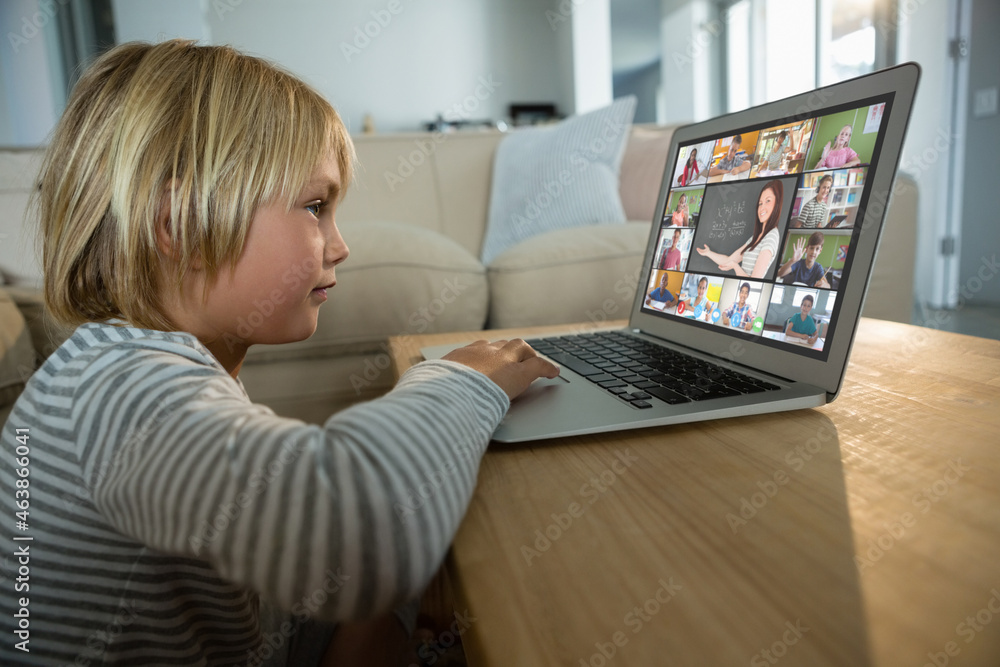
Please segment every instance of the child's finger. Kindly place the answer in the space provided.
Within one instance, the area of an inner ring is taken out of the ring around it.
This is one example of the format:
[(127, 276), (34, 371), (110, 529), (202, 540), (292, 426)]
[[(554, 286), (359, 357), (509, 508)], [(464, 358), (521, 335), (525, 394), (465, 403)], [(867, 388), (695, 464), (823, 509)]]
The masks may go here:
[(521, 363), (532, 373), (534, 377), (541, 377), (554, 378), (559, 376), (561, 371), (559, 367), (550, 361), (542, 357), (536, 356)]
[(537, 355), (533, 348), (521, 338), (514, 338), (505, 342), (501, 349), (513, 353), (516, 357), (517, 362), (523, 361)]

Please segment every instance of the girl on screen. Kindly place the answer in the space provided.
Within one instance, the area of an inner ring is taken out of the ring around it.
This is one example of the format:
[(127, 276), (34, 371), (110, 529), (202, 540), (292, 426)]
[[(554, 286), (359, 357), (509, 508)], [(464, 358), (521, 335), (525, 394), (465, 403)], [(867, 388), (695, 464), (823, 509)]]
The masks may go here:
[(782, 208), (783, 188), (781, 181), (773, 180), (766, 184), (762, 190), (758, 201), (757, 216), (753, 234), (746, 244), (727, 256), (712, 251), (707, 244), (700, 248), (696, 249), (699, 254), (708, 258), (719, 266), (722, 271), (733, 271), (739, 277), (764, 278), (777, 253), (779, 242), (778, 222)]
[(689, 209), (686, 194), (682, 193), (679, 198), (677, 206), (671, 217), (671, 223), (673, 226), (686, 227), (689, 219)]
[(691, 153), (685, 165), (681, 175), (676, 179), (681, 186), (684, 186), (698, 178), (700, 171), (697, 160), (697, 148), (692, 148)]
[[(715, 304), (707, 298), (708, 278), (703, 276), (698, 280), (697, 287), (697, 292), (696, 296), (692, 298), (689, 293), (685, 293), (679, 296), (679, 301), (684, 302), (686, 308), (691, 310), (691, 317), (698, 317), (697, 312), (706, 315), (714, 309)], [(700, 305), (701, 311), (696, 310)]]
[(832, 149), (828, 141), (822, 150), (822, 157), (813, 168), (818, 169), (826, 168), (830, 169), (850, 167), (861, 164), (860, 156), (849, 146), (853, 131), (851, 125), (845, 125), (839, 133)]

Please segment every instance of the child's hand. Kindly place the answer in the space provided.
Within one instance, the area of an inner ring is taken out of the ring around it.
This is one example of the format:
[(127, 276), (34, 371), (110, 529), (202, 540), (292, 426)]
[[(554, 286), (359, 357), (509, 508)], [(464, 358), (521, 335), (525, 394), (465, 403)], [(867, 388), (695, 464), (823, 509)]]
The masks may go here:
[(492, 380), (512, 399), (522, 393), (535, 379), (541, 377), (556, 378), (559, 374), (559, 368), (549, 361), (542, 358), (522, 339), (513, 339), (509, 341), (501, 340), (490, 343), (484, 340), (477, 341), (465, 347), (454, 350), (442, 358), (463, 364), (484, 374)]
[(793, 261), (796, 262), (800, 261), (804, 255), (806, 247), (806, 240), (804, 237), (800, 237), (796, 242), (793, 251)]

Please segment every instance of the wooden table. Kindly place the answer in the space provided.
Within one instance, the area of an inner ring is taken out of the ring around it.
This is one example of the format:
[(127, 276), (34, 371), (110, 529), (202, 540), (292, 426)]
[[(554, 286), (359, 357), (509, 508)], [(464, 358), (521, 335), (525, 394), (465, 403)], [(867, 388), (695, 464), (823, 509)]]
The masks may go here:
[[(492, 445), (482, 463), (477, 490), (445, 566), (455, 588), (456, 606), (476, 619), (462, 637), (471, 665), (507, 666), (802, 665), (1000, 666), (1000, 342), (864, 318), (840, 398), (824, 408), (540, 442), (524, 446)], [(418, 361), (420, 346), (469, 339), (468, 333), (394, 339), (397, 372)]]

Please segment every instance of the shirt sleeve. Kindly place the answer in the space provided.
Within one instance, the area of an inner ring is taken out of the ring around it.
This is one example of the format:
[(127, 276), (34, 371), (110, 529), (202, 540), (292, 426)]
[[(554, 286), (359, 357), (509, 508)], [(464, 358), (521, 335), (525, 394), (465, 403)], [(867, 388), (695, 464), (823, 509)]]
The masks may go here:
[(772, 254), (772, 261), (777, 254), (779, 239), (779, 235), (776, 229), (772, 229), (762, 240), (760, 245), (758, 247), (759, 251), (770, 250)]
[(338, 413), (321, 426), (276, 416), (270, 409), (250, 403), (233, 379), (216, 366), (159, 350), (140, 349), (111, 361), (87, 383), (86, 396), (81, 395), (79, 457), (96, 508), (118, 531), (162, 553), (208, 561), (224, 579), (243, 585), (283, 609), (332, 621), (363, 618), (388, 611), (420, 594), (439, 567), (471, 498), (482, 453), (509, 405), (506, 394), (487, 377), (453, 361), (424, 362), (410, 369), (386, 397)]

